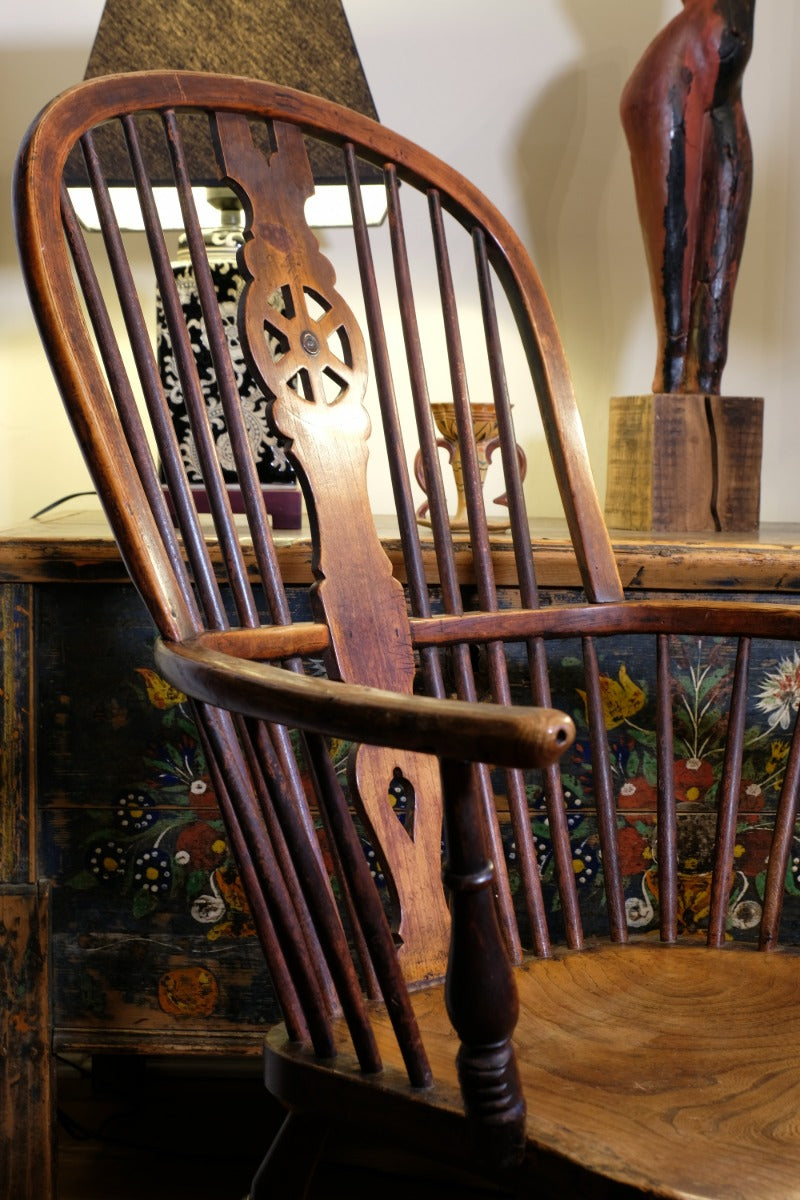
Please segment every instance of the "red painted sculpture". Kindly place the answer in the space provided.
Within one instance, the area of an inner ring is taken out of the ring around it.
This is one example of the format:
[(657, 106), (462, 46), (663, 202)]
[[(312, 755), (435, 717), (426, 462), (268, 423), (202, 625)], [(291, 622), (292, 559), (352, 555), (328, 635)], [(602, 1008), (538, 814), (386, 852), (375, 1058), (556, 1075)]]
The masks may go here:
[(650, 44), (625, 87), (621, 103), (622, 122), (630, 148), (639, 215), (645, 241), (658, 333), (658, 360), (652, 391), (718, 394), (726, 356), (732, 300), (744, 239), (751, 193), (752, 151), (741, 99), (742, 76), (752, 48), (755, 0), (683, 0), (683, 9)]

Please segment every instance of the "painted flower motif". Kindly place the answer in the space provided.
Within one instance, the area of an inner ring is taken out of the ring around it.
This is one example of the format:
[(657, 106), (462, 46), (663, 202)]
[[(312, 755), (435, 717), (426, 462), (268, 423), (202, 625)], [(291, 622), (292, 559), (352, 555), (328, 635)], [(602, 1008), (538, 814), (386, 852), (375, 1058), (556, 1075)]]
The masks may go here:
[(677, 882), (677, 922), (679, 932), (695, 934), (707, 924), (711, 906), (711, 892), (712, 876), (710, 872), (701, 871), (697, 873), (679, 874)]
[(762, 907), (756, 900), (749, 899), (742, 901), (735, 905), (730, 914), (730, 922), (733, 927), (740, 930), (748, 930), (758, 925), (761, 919)]
[[(586, 835), (586, 814), (582, 811), (583, 800), (569, 789), (564, 789), (565, 821), (568, 832), (576, 835), (571, 841), (573, 868), (578, 886), (586, 886), (594, 882), (599, 874), (601, 856), (594, 834)], [(540, 876), (544, 877), (553, 861), (553, 846), (549, 831), (550, 822), (544, 795), (537, 795), (530, 801), (534, 842)], [(517, 854), (516, 844), (513, 837), (505, 844), (506, 854), (510, 865), (515, 862)]]
[(771, 846), (772, 836), (770, 831), (765, 829), (751, 829), (738, 833), (734, 852), (736, 868), (747, 876), (752, 878), (757, 876), (765, 870), (768, 862)]
[(133, 880), (134, 886), (154, 896), (165, 896), (169, 893), (172, 883), (172, 874), (171, 861), (169, 855), (157, 847), (151, 847), (138, 855), (135, 860)]
[[(602, 858), (601, 851), (594, 838), (571, 841), (572, 865), (578, 887), (585, 887), (594, 883), (599, 876)], [(540, 876), (544, 876), (553, 858), (552, 842), (547, 838), (536, 837), (534, 842)], [(517, 854), (516, 842), (512, 840), (506, 845), (506, 853), (510, 866), (515, 865)]]
[(187, 698), (184, 693), (175, 688), (153, 670), (149, 668), (136, 668), (136, 672), (143, 677), (149, 702), (158, 709), (164, 710), (185, 702)]
[(657, 794), (654, 786), (642, 777), (638, 776), (625, 781), (619, 791), (617, 801), (618, 807), (628, 820), (627, 814), (637, 812), (651, 812), (655, 810), (657, 805)]
[(764, 807), (766, 799), (763, 788), (756, 782), (742, 783), (740, 790), (739, 812), (741, 821), (752, 824), (757, 822)]
[[(646, 698), (644, 690), (630, 678), (625, 664), (620, 664), (617, 680), (601, 674), (599, 681), (604, 719), (606, 729), (614, 729), (643, 708)], [(580, 689), (577, 690), (586, 707), (587, 700), (586, 693)]]
[(179, 1017), (208, 1017), (215, 1011), (219, 1000), (219, 986), (215, 975), (206, 966), (175, 967), (162, 975), (158, 983), (158, 1002), (163, 1011)]
[[(564, 789), (565, 821), (568, 832), (576, 835), (570, 842), (573, 869), (577, 885), (582, 888), (592, 885), (600, 876), (602, 857), (596, 834), (586, 832), (586, 816), (582, 809), (582, 800), (568, 789)], [(550, 820), (547, 814), (545, 799), (540, 794), (532, 802), (534, 846), (540, 875), (544, 877), (553, 861), (553, 846), (549, 831)], [(506, 843), (506, 854), (510, 865), (515, 864), (517, 853), (516, 842), (512, 839)]]
[(362, 849), (368, 864), (369, 870), (374, 882), (379, 889), (385, 888), (387, 883), (383, 868), (378, 858), (374, 849), (367, 839), (361, 838)]
[(685, 759), (677, 760), (674, 766), (674, 777), (676, 798), (679, 803), (696, 804), (702, 800), (714, 781), (713, 769), (709, 762), (695, 757), (690, 757)]
[(629, 928), (643, 928), (647, 926), (653, 921), (655, 914), (653, 903), (647, 887), (648, 877), (643, 876), (641, 895), (628, 897), (625, 901), (626, 917), (626, 922)]
[(205, 821), (195, 821), (180, 830), (175, 841), (175, 860), (184, 865), (189, 865), (195, 869), (209, 869), (218, 866), (227, 853), (227, 841), (221, 832)]
[(572, 864), (578, 886), (583, 887), (592, 884), (600, 869), (601, 854), (596, 838), (590, 837), (579, 843), (573, 842), (571, 847), (573, 856)]
[[(567, 829), (571, 832), (575, 831), (586, 818), (586, 814), (582, 811), (583, 801), (580, 795), (575, 795), (569, 788), (565, 787), (563, 793)], [(545, 827), (549, 826), (549, 818), (547, 814), (547, 804), (544, 796), (540, 794), (531, 799), (530, 806), (535, 820)]]
[(191, 906), (191, 917), (200, 924), (214, 924), (221, 920), (225, 914), (226, 908), (224, 900), (218, 895), (202, 894), (195, 899)]
[(210, 883), (213, 893), (219, 896), (225, 908), (224, 919), (214, 924), (208, 935), (210, 941), (225, 937), (243, 938), (255, 936), (255, 930), (241, 879), (234, 867), (216, 868), (211, 877)]
[(757, 708), (767, 715), (770, 731), (778, 727), (784, 730), (788, 730), (793, 712), (797, 713), (800, 702), (800, 653), (794, 651), (793, 655), (781, 659), (776, 670), (767, 674), (762, 681), (760, 694), (757, 699)]
[(101, 883), (106, 883), (117, 877), (124, 875), (127, 861), (126, 849), (112, 840), (101, 841), (93, 844), (87, 856), (87, 864), (90, 871)]
[(160, 788), (168, 788), (187, 789), (194, 803), (208, 793), (208, 799), (213, 802), (208, 776), (204, 774), (205, 762), (195, 737), (185, 731), (181, 731), (157, 748), (154, 756), (150, 763)]
[(118, 825), (127, 832), (140, 833), (150, 828), (158, 818), (158, 812), (153, 806), (153, 798), (145, 792), (130, 789), (119, 794), (116, 804), (115, 816)]
[(632, 825), (627, 825), (618, 831), (617, 840), (618, 857), (621, 871), (623, 875), (633, 875), (640, 874), (649, 867), (652, 853), (650, 846), (646, 838)]
[(780, 740), (773, 740), (770, 745), (770, 756), (766, 764), (765, 771), (767, 776), (771, 776), (780, 770), (785, 761), (788, 757), (790, 746), (789, 741)]

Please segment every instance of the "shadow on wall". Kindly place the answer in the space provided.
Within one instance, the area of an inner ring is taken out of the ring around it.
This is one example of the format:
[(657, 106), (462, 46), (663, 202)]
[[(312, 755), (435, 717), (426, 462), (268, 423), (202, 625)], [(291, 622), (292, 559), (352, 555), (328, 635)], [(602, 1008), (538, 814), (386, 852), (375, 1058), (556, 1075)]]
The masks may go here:
[[(664, 23), (664, 0), (561, 0), (561, 10), (578, 38), (574, 62), (541, 93), (522, 124), (517, 150), (517, 168), (533, 257), (551, 299), (570, 360), (586, 425), (605, 423), (608, 397), (618, 378), (626, 332), (650, 303), (642, 238), (637, 216), (628, 152), (619, 118), (619, 98), (625, 82), (644, 48)], [(641, 384), (649, 384), (651, 368)], [(596, 449), (592, 461), (601, 466)]]

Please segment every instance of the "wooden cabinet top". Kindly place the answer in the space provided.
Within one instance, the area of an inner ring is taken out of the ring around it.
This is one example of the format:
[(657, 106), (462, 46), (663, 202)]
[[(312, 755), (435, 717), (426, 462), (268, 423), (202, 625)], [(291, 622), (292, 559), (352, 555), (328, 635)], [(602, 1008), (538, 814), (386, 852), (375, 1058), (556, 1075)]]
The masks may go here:
[[(640, 589), (712, 591), (800, 592), (800, 525), (771, 524), (752, 534), (664, 534), (612, 532), (612, 539), (624, 587)], [(92, 504), (73, 505), (71, 511), (54, 510), (41, 517), (0, 532), (0, 582), (73, 583), (126, 582), (128, 578), (102, 512)], [(580, 586), (576, 565), (563, 520), (539, 521), (531, 529), (541, 586), (566, 588)], [(311, 579), (311, 542), (307, 525), (298, 530), (275, 532), (283, 572), (287, 582), (306, 583)], [(509, 540), (499, 534), (493, 541), (497, 582), (504, 585), (514, 583), (514, 567)], [(376, 525), (389, 557), (399, 565), (399, 537), (394, 519), (376, 516)], [(469, 582), (467, 544), (463, 557), (464, 582)], [(427, 559), (433, 579), (435, 572), (432, 546)]]

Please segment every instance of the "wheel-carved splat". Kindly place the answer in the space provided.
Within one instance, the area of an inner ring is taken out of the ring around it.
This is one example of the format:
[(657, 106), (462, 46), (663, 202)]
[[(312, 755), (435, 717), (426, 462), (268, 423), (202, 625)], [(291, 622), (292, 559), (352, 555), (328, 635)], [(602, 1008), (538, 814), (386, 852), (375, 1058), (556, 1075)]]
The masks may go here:
[[(256, 147), (247, 118), (231, 114), (216, 115), (215, 134), (221, 169), (244, 203), (247, 223), (240, 267), (246, 279), (239, 319), (241, 341), (251, 369), (271, 403), (271, 422), (291, 443), (291, 454), (303, 485), (314, 537), (314, 602), (330, 630), (329, 673), (344, 680), (405, 692), (412, 690), (415, 667), (404, 594), (377, 536), (364, 537), (369, 510), (366, 477), (370, 423), (364, 403), (367, 380), (367, 356), (362, 334), (349, 307), (336, 291), (334, 271), (305, 220), (304, 206), (314, 187), (302, 134), (292, 125), (273, 123), (270, 154)], [(399, 909), (398, 944), (405, 971), (409, 978), (444, 972), (450, 923), (440, 878), (442, 809), (438, 764), (428, 756), (360, 745), (350, 762), (350, 785), (396, 894)], [(417, 797), (413, 821), (404, 827), (395, 817), (387, 787), (398, 769)]]

